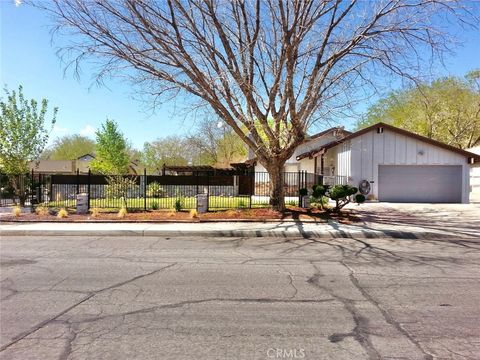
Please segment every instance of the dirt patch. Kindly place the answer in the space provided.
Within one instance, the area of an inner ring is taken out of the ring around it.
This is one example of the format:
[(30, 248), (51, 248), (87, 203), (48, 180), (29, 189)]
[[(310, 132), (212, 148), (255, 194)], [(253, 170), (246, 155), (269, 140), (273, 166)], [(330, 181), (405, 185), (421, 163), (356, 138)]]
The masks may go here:
[(210, 212), (193, 216), (190, 212), (186, 211), (175, 212), (169, 211), (161, 211), (131, 212), (126, 214), (124, 218), (118, 218), (117, 212), (100, 212), (95, 218), (91, 214), (83, 215), (72, 213), (66, 218), (57, 218), (55, 212), (48, 215), (24, 214), (18, 217), (9, 214), (2, 215), (1, 222), (199, 222), (222, 221), (271, 221), (294, 220), (316, 222), (326, 222), (329, 220), (334, 220), (346, 224), (360, 221), (360, 218), (354, 210), (346, 210), (340, 214), (331, 213), (315, 209), (309, 210), (297, 207), (290, 207), (283, 213), (266, 208), (258, 209), (241, 209)]

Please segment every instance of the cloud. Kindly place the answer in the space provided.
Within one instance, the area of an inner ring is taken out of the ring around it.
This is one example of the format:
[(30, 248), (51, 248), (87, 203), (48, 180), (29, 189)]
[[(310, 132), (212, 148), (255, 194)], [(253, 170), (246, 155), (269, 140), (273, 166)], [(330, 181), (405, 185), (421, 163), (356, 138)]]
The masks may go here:
[(22, 4), (22, 0), (15, 0), (14, 2), (16, 7), (18, 7)]
[(94, 127), (89, 124), (87, 124), (84, 128), (80, 130), (80, 135), (85, 136), (93, 136), (95, 134), (96, 130)]

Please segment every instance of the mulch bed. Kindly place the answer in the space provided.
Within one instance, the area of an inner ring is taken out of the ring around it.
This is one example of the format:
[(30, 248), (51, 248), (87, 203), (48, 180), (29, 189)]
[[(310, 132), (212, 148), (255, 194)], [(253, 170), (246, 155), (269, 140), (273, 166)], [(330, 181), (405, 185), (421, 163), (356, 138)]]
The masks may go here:
[(200, 214), (192, 218), (190, 212), (186, 211), (175, 212), (169, 211), (162, 211), (130, 212), (123, 218), (118, 218), (117, 213), (109, 212), (102, 212), (97, 216), (93, 218), (91, 214), (85, 215), (81, 215), (73, 213), (69, 214), (68, 218), (57, 218), (55, 212), (48, 215), (38, 215), (34, 213), (28, 214), (22, 214), (18, 217), (8, 214), (3, 215), (0, 219), (1, 222), (201, 222), (234, 221), (267, 222), (271, 221), (294, 220), (324, 223), (330, 220), (334, 220), (344, 224), (348, 224), (361, 221), (361, 217), (350, 210), (345, 210), (339, 214), (327, 212), (315, 209), (307, 210), (302, 208), (289, 206), (287, 210), (283, 213), (266, 208), (258, 209), (243, 209), (209, 212), (204, 214)]

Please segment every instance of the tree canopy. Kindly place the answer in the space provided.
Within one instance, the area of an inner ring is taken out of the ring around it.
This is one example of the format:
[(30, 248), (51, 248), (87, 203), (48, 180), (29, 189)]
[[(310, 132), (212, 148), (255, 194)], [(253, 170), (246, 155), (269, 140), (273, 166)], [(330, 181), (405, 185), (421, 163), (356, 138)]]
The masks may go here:
[(77, 134), (67, 135), (56, 139), (51, 146), (42, 153), (42, 158), (50, 160), (74, 160), (78, 158), (83, 155), (88, 154), (95, 155), (95, 141), (85, 136)]
[(115, 121), (107, 119), (106, 121), (96, 133), (96, 138), (95, 159), (90, 164), (90, 169), (94, 172), (105, 174), (114, 175), (124, 174), (128, 173), (130, 161), (127, 145), (127, 142)]
[(365, 118), (357, 123), (357, 129), (366, 127), (381, 121), (413, 132), (463, 149), (472, 147), (480, 144), (480, 71), (476, 70), (468, 73), (464, 78), (452, 77), (441, 78), (430, 83), (393, 92), (370, 107), (367, 111)]
[(23, 93), (23, 87), (19, 86), (18, 91), (5, 89), (6, 99), (0, 97), (0, 171), (12, 174), (19, 174), (28, 172), (28, 162), (37, 160), (47, 144), (50, 132), (55, 124), (58, 108), (54, 108), (50, 120), (47, 120), (48, 100), (43, 98), (39, 104), (35, 99), (27, 100)]

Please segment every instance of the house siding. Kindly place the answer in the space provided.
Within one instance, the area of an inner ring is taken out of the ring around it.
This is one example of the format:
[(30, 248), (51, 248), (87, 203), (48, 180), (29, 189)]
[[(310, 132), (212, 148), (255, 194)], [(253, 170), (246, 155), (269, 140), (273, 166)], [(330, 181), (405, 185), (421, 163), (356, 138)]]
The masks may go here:
[(378, 165), (461, 165), (463, 182), (462, 187), (462, 202), (468, 202), (470, 188), (469, 183), (470, 167), (465, 156), (456, 153), (416, 139), (385, 129), (383, 133), (378, 133), (375, 129), (328, 150), (327, 155), (337, 154), (337, 176), (347, 176), (349, 184), (356, 186), (363, 180), (373, 181), (372, 186), (372, 192), (378, 199)]

